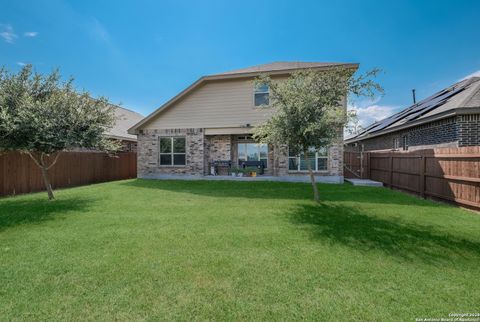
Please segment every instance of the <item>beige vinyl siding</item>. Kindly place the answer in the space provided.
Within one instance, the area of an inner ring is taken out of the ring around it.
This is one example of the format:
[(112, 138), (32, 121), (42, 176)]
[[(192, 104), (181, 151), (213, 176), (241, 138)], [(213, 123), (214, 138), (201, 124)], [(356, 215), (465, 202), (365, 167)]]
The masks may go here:
[(235, 80), (208, 81), (168, 108), (150, 121), (141, 127), (143, 129), (158, 129), (191, 128), (241, 127), (250, 124), (253, 126), (257, 125), (268, 119), (271, 115), (273, 109), (254, 107), (253, 101), (253, 79), (239, 79)]

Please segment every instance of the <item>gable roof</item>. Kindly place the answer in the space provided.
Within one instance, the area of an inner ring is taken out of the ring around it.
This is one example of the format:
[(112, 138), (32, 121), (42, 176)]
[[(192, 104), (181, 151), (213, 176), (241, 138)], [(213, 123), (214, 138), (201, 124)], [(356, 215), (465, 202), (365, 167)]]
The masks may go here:
[(367, 127), (357, 135), (346, 139), (344, 143), (350, 143), (406, 128), (430, 122), (452, 116), (457, 114), (476, 113), (480, 113), (480, 77), (472, 77), (460, 81), (440, 91), (425, 99), (420, 101), (393, 115), (372, 124)]
[(143, 119), (143, 116), (140, 114), (131, 110), (117, 106), (116, 105), (114, 111), (116, 120), (115, 124), (105, 135), (108, 137), (123, 140), (137, 141), (136, 135), (128, 134), (128, 129)]
[(265, 64), (257, 65), (245, 68), (239, 69), (234, 70), (212, 75), (212, 76), (235, 75), (249, 73), (259, 73), (277, 71), (283, 71), (303, 69), (310, 68), (318, 68), (335, 66), (342, 65), (346, 65), (345, 63), (325, 62), (284, 62), (276, 62)]
[(254, 77), (266, 72), (270, 75), (283, 75), (288, 74), (296, 70), (309, 68), (316, 69), (327, 69), (331, 67), (343, 66), (349, 68), (357, 69), (360, 64), (354, 63), (337, 63), (315, 62), (274, 62), (272, 63), (258, 65), (217, 74), (213, 74), (201, 77), (196, 81), (157, 109), (128, 130), (128, 133), (135, 134), (139, 127), (140, 127), (159, 115), (162, 112), (171, 106), (176, 102), (204, 83), (210, 81), (227, 79), (244, 78)]

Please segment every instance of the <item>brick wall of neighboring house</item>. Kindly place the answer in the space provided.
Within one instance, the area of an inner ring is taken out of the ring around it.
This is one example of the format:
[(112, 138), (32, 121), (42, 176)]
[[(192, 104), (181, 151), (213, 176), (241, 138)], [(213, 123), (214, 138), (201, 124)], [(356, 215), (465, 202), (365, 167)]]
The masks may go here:
[[(170, 130), (144, 130), (139, 133), (137, 137), (138, 138), (137, 153), (138, 158), (137, 167), (138, 177), (155, 177), (155, 175), (168, 174), (181, 174), (200, 175), (204, 173), (204, 134), (203, 129), (172, 129)], [(163, 136), (184, 136), (186, 139), (186, 166), (159, 166), (159, 137)]]
[(480, 114), (476, 114), (474, 115), (461, 115), (457, 117), (457, 121), (459, 125), (459, 146), (480, 146)]
[(408, 150), (421, 149), (431, 147), (454, 147), (458, 146), (459, 134), (459, 125), (455, 117), (451, 117), (446, 119), (424, 124), (418, 126), (389, 133), (372, 138), (359, 141), (356, 147), (352, 144), (348, 144), (346, 148), (348, 150), (360, 150), (363, 143), (363, 151), (390, 150), (394, 149), (394, 140), (398, 139), (402, 148), (403, 144), (403, 139), (406, 135), (408, 142)]
[[(209, 174), (209, 166), (212, 161), (219, 160), (232, 160), (232, 165), (237, 167), (238, 154), (237, 143), (246, 141), (239, 141), (237, 135), (223, 135), (205, 136), (203, 129), (173, 129), (171, 130), (143, 130), (138, 135), (137, 153), (138, 157), (138, 176), (141, 178), (153, 178), (159, 175), (168, 174), (177, 174), (204, 175)], [(163, 136), (184, 136), (186, 139), (186, 166), (159, 166), (159, 138)], [(288, 149), (285, 145), (277, 147), (269, 146), (268, 168), (264, 174), (277, 176), (294, 175), (306, 175), (306, 171), (298, 172), (288, 170)], [(328, 170), (316, 173), (316, 175), (323, 176), (343, 176), (343, 145), (337, 144), (329, 148), (328, 161)]]
[(121, 148), (119, 149), (123, 152), (137, 152), (137, 142), (135, 141), (131, 141), (123, 140), (119, 143), (121, 143)]

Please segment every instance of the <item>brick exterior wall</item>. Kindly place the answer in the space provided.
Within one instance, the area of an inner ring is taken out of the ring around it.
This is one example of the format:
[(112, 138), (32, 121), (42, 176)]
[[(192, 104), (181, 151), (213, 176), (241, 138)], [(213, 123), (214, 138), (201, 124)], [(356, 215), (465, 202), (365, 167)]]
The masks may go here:
[(399, 138), (402, 145), (403, 136), (407, 136), (408, 140), (409, 150), (432, 148), (453, 147), (476, 146), (480, 145), (480, 114), (474, 114), (470, 115), (460, 115), (410, 128), (372, 138), (359, 141), (356, 147), (352, 144), (347, 144), (346, 149), (350, 151), (360, 151), (362, 143), (364, 151), (387, 150), (392, 150), (394, 147), (394, 139)]
[[(172, 129), (170, 130), (143, 130), (138, 135), (138, 145), (137, 149), (138, 163), (138, 177), (143, 178), (154, 178), (161, 175), (170, 174), (205, 175), (209, 174), (209, 166), (212, 161), (219, 160), (232, 160), (232, 164), (236, 166), (238, 158), (237, 144), (238, 142), (238, 136), (234, 135), (209, 135), (205, 136), (203, 129)], [(186, 166), (159, 166), (159, 138), (163, 136), (184, 136), (186, 139)], [(266, 169), (266, 175), (282, 176), (293, 175), (306, 175), (306, 172), (296, 172), (288, 170), (288, 148), (285, 146), (269, 146), (269, 150), (268, 169)], [(319, 176), (343, 176), (343, 144), (335, 144), (329, 149), (328, 170), (316, 173)]]
[[(143, 178), (154, 177), (161, 174), (179, 174), (200, 175), (204, 173), (204, 136), (203, 129), (173, 129), (169, 130), (143, 130), (138, 134), (137, 157), (137, 173), (138, 177)], [(184, 136), (186, 139), (186, 166), (159, 166), (159, 138), (163, 136)]]
[(459, 146), (480, 146), (480, 114), (475, 115), (462, 115), (457, 117), (457, 121), (459, 126)]
[(364, 151), (389, 150), (394, 149), (394, 140), (399, 138), (401, 146), (403, 143), (403, 137), (408, 137), (408, 149), (411, 150), (432, 147), (456, 147), (458, 143), (459, 131), (459, 127), (455, 117), (445, 119), (402, 130), (395, 132), (389, 133), (376, 137), (359, 141), (356, 147), (352, 144), (348, 144), (346, 149), (356, 151), (361, 150), (362, 143)]
[(214, 135), (212, 136), (205, 136), (205, 149), (204, 147), (205, 155), (205, 164), (204, 175), (209, 175), (210, 167), (213, 161), (224, 160), (232, 160), (232, 135)]

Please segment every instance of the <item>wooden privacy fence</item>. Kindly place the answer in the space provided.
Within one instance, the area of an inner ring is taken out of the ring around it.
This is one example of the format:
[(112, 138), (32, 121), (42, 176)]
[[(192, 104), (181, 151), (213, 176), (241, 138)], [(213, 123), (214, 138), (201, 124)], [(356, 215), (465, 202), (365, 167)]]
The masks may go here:
[[(130, 152), (117, 153), (116, 157), (111, 157), (104, 153), (94, 152), (62, 152), (58, 159), (57, 163), (49, 170), (51, 182), (53, 188), (68, 187), (84, 185), (94, 183), (125, 179), (136, 177), (137, 160), (136, 153)], [(40, 170), (28, 155), (15, 152), (0, 154), (0, 196), (12, 195), (45, 190), (44, 184)]]
[[(345, 152), (345, 175), (350, 177), (367, 178), (384, 183), (386, 186), (415, 193), (423, 197), (433, 197), (480, 209), (480, 147), (464, 147), (460, 148), (450, 148), (419, 150), (408, 152), (369, 152), (365, 153)], [(358, 168), (360, 163), (362, 168)]]

